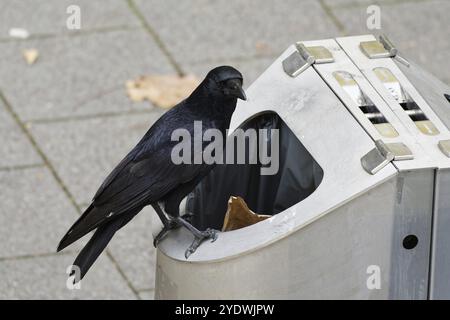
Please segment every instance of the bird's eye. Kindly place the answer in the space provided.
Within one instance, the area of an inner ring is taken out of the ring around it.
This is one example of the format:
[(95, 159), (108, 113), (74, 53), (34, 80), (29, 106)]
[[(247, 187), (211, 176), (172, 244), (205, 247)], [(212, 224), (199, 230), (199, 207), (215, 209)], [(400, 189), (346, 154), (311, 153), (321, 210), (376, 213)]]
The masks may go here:
[(232, 89), (236, 89), (240, 86), (242, 86), (242, 80), (240, 79), (232, 79), (225, 81), (224, 84), (223, 83), (224, 87)]

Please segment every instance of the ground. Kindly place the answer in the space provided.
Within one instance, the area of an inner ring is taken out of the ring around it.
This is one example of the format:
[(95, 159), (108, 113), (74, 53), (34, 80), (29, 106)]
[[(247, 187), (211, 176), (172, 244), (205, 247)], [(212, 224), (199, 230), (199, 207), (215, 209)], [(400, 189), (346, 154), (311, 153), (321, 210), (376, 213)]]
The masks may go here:
[[(67, 298), (84, 299), (153, 299), (155, 251), (152, 245), (150, 210), (142, 213), (118, 233), (84, 280), (80, 290), (67, 290), (66, 285), (66, 268), (71, 264), (82, 244), (78, 244), (61, 253), (54, 253), (58, 241), (86, 206), (104, 178), (163, 111), (147, 102), (133, 103), (125, 95), (125, 81), (142, 75), (193, 73), (201, 77), (213, 66), (229, 64), (241, 69), (247, 86), (289, 45), (299, 40), (311, 40), (379, 32), (367, 29), (367, 7), (375, 2), (368, 0), (245, 0), (188, 1), (170, 0), (42, 0), (0, 0), (0, 160), (0, 299), (63, 299)], [(450, 84), (449, 54), (450, 50), (450, 0), (380, 0), (382, 31), (388, 35), (404, 56), (416, 61), (446, 83)], [(81, 10), (81, 30), (69, 30), (66, 25), (69, 5), (78, 5)], [(41, 53), (36, 64), (26, 65), (21, 50), (35, 48)], [(24, 40), (9, 37), (10, 28), (25, 28), (31, 36)]]

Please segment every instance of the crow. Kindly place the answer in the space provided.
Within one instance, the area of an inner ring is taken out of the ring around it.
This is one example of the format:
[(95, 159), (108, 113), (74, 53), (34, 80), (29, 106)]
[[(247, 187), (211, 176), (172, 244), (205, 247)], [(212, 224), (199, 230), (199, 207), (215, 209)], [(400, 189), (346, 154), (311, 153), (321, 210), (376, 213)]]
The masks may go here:
[[(151, 205), (163, 223), (163, 229), (154, 239), (155, 247), (173, 228), (186, 227), (194, 236), (194, 240), (185, 253), (186, 260), (206, 238), (215, 241), (217, 237), (216, 230), (210, 229), (203, 231), (198, 230), (179, 214), (180, 203), (213, 168), (215, 164), (197, 163), (187, 163), (175, 164), (171, 157), (172, 150), (179, 141), (172, 141), (172, 133), (177, 129), (186, 129), (193, 135), (195, 121), (201, 121), (203, 131), (209, 129), (219, 129), (225, 138), (238, 99), (247, 100), (242, 86), (243, 82), (242, 74), (231, 66), (221, 66), (211, 70), (190, 96), (161, 116), (150, 128), (143, 137), (107, 177), (98, 190), (89, 206), (63, 237), (57, 248), (59, 252), (91, 231), (96, 230), (92, 237), (78, 255), (73, 265), (78, 267), (79, 277), (74, 282), (81, 280), (117, 231), (125, 225), (146, 206)], [(202, 143), (202, 152), (208, 144)], [(76, 273), (73, 267), (71, 276)]]

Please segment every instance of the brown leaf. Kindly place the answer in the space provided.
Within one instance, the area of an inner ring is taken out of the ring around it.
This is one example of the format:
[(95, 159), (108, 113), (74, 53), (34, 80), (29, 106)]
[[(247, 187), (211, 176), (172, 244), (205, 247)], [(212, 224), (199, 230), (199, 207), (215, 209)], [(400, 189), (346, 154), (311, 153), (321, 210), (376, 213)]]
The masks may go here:
[(126, 82), (127, 93), (131, 100), (135, 102), (140, 102), (146, 99), (148, 100), (157, 106), (163, 108), (170, 108), (189, 96), (193, 90), (197, 87), (200, 82), (195, 76), (191, 75), (181, 77), (176, 75), (156, 75), (152, 76), (143, 76), (135, 80), (131, 80)]
[(39, 56), (39, 54), (38, 50), (33, 48), (34, 49), (27, 49), (23, 50), (23, 55), (26, 61), (29, 65), (31, 65), (35, 63)]
[(231, 196), (228, 202), (228, 209), (225, 216), (222, 232), (234, 230), (246, 227), (267, 219), (271, 217), (270, 215), (263, 215), (257, 214), (250, 210), (243, 199), (241, 197), (237, 197)]

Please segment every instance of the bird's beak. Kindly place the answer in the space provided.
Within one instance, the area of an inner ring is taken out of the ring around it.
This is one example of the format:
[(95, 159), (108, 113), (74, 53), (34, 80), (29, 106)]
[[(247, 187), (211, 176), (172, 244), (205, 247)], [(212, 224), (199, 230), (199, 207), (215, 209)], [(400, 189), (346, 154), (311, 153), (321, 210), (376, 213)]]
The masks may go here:
[(227, 92), (228, 90), (227, 94), (230, 95), (234, 96), (242, 100), (247, 100), (246, 94), (245, 93), (242, 87), (242, 81), (238, 79), (232, 79), (234, 80), (229, 80), (228, 85)]
[(247, 98), (245, 92), (242, 87), (242, 86), (239, 85), (238, 87), (238, 91), (236, 95), (239, 99), (244, 100), (244, 101), (248, 99)]

